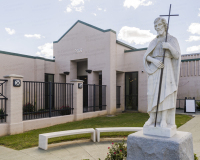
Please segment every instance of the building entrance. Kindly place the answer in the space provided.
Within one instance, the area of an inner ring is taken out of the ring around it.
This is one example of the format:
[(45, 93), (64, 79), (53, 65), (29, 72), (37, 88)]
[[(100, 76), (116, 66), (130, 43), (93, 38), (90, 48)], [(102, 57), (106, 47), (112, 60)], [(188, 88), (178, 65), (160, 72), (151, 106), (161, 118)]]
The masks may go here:
[(138, 72), (126, 72), (125, 75), (125, 109), (128, 110), (136, 110), (137, 112), (138, 108)]
[(78, 76), (78, 79), (85, 81), (83, 83), (83, 109), (84, 111), (84, 107), (87, 106), (88, 106), (88, 87), (85, 85), (88, 84), (87, 76)]

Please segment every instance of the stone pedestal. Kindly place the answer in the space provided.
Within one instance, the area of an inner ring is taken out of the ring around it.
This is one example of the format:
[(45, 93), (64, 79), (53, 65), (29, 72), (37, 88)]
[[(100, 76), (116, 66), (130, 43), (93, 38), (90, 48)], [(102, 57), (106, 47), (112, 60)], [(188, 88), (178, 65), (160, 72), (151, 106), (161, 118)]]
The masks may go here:
[(192, 134), (188, 132), (183, 132), (177, 131), (175, 135), (170, 138), (161, 137), (144, 135), (143, 131), (139, 131), (128, 136), (127, 145), (127, 160), (193, 160), (194, 158), (193, 147)]
[(154, 127), (154, 124), (153, 124), (149, 126), (144, 126), (143, 129), (143, 133), (146, 135), (158, 136), (163, 137), (167, 137), (169, 138), (176, 134), (177, 128), (177, 126), (175, 125), (167, 125), (167, 127), (165, 128), (160, 127), (160, 123), (157, 123), (156, 127)]

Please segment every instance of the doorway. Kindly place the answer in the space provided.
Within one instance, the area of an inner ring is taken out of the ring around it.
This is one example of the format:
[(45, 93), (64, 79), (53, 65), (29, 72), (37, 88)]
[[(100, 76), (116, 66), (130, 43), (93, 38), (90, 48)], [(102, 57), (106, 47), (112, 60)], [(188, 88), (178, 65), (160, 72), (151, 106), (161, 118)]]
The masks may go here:
[(138, 72), (126, 72), (125, 75), (125, 109), (128, 110), (133, 110), (137, 111), (138, 109)]
[[(45, 109), (49, 109), (50, 103), (50, 95), (51, 97), (51, 104), (53, 109), (54, 107), (54, 74), (49, 74), (45, 73)], [(51, 87), (51, 96), (50, 93), (50, 87)], [(50, 82), (52, 82), (51, 85), (51, 86), (50, 85), (49, 81)]]

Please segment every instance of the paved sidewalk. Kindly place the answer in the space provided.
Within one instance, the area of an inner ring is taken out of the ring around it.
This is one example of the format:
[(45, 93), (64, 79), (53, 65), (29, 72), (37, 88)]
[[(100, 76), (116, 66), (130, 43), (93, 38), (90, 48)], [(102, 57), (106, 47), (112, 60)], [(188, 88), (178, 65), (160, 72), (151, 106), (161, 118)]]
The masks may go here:
[(35, 147), (18, 151), (1, 146), (0, 147), (0, 160), (84, 160), (82, 159), (96, 160), (100, 159), (103, 160), (105, 159), (108, 152), (108, 147), (112, 146), (111, 145), (111, 140), (118, 141), (120, 141), (124, 138), (101, 138), (101, 142), (97, 142), (95, 143), (89, 140), (79, 140), (75, 141), (65, 142), (54, 144), (47, 145), (49, 146), (49, 147), (47, 151), (40, 149), (37, 148), (39, 147)]
[(186, 123), (182, 126), (177, 129), (180, 131), (190, 132), (192, 133), (193, 141), (193, 145), (194, 153), (196, 153), (200, 160), (200, 115), (195, 115), (195, 117)]

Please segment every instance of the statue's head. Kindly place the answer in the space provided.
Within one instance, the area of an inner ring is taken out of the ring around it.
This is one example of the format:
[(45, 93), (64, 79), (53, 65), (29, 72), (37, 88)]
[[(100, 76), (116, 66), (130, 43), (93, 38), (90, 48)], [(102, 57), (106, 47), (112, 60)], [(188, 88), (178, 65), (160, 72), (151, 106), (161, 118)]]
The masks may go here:
[(168, 26), (166, 19), (162, 18), (163, 17), (159, 17), (155, 19), (154, 23), (154, 27), (157, 32), (158, 35), (163, 35), (163, 33), (167, 31), (167, 24)]

